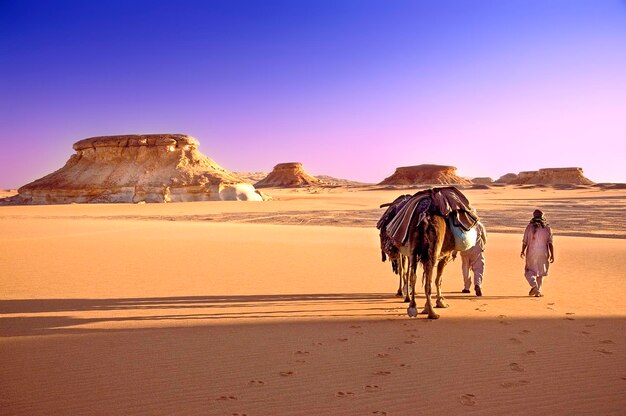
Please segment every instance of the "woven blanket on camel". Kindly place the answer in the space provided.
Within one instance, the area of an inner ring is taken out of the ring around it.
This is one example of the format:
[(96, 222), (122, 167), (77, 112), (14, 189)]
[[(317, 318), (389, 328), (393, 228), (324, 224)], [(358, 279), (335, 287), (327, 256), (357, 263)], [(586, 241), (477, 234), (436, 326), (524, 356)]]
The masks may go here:
[(409, 233), (409, 227), (412, 222), (416, 226), (424, 219), (429, 212), (437, 214), (446, 218), (450, 217), (454, 225), (467, 231), (474, 227), (478, 219), (471, 211), (469, 200), (455, 187), (445, 187), (441, 188), (433, 188), (421, 191), (415, 194), (399, 209), (394, 217), (390, 220), (386, 226), (387, 234), (394, 243), (401, 245), (405, 244)]
[(379, 208), (388, 207), (377, 223), (377, 229), (382, 229), (396, 216), (398, 212), (413, 196), (409, 194), (405, 194), (395, 199), (393, 202), (381, 205)]

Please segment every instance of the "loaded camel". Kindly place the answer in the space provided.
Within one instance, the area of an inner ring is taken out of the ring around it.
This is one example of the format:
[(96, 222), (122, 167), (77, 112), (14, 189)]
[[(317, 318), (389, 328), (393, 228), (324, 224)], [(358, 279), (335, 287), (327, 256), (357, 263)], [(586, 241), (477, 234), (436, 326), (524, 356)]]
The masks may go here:
[(417, 312), (415, 299), (416, 269), (419, 262), (423, 267), (423, 274), (422, 281), (426, 299), (425, 308), (422, 314), (428, 314), (428, 319), (438, 319), (439, 315), (434, 311), (431, 298), (433, 274), (436, 268), (435, 284), (436, 288), (436, 308), (445, 308), (449, 306), (445, 301), (441, 291), (443, 270), (452, 258), (455, 247), (454, 236), (443, 216), (430, 213), (415, 227), (412, 226), (406, 246), (401, 247), (409, 252), (410, 287), (412, 294), (407, 314), (411, 317), (417, 316)]
[(451, 228), (451, 223), (469, 229), (474, 227), (477, 218), (471, 211), (470, 203), (463, 194), (454, 187), (430, 189), (418, 192), (397, 211), (394, 216), (381, 230), (381, 243), (383, 238), (382, 230), (385, 231), (386, 244), (387, 252), (395, 252), (407, 256), (410, 281), (409, 290), (411, 294), (407, 314), (411, 317), (417, 316), (417, 309), (415, 299), (416, 272), (418, 264), (423, 264), (423, 276), (422, 281), (424, 288), (426, 300), (425, 307), (422, 313), (427, 314), (429, 319), (436, 319), (440, 317), (434, 310), (431, 299), (433, 275), (436, 268), (435, 284), (436, 288), (436, 308), (443, 308), (448, 307), (442, 294), (441, 287), (444, 268), (455, 255), (459, 248), (455, 242), (455, 236)]

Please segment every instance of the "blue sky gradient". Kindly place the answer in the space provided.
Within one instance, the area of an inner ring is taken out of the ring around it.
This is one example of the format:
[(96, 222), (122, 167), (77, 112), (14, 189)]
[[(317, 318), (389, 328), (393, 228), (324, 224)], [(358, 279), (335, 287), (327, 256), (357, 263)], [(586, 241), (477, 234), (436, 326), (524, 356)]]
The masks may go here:
[(626, 182), (626, 4), (623, 0), (395, 1), (139, 1), (0, 1), (0, 188), (17, 187), (61, 167), (72, 152), (71, 143), (90, 136), (138, 133), (188, 133), (201, 141), (201, 151), (231, 171), (269, 171), (277, 163), (300, 160), (309, 172), (378, 183), (399, 166), (432, 163), (455, 165), (462, 176), (492, 176), (547, 167), (579, 166), (594, 181)]

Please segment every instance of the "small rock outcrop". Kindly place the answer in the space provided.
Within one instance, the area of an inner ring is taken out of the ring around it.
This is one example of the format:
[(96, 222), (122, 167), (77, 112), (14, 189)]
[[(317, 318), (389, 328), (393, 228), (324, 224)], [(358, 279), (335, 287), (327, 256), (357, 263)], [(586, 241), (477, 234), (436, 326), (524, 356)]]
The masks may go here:
[(477, 184), (489, 185), (493, 183), (494, 182), (492, 178), (488, 177), (477, 177), (472, 179), (472, 183)]
[(569, 167), (565, 168), (548, 168), (540, 169), (537, 171), (528, 171), (520, 172), (515, 179), (509, 182), (511, 184), (531, 184), (554, 185), (570, 184), (575, 185), (591, 185), (595, 183), (584, 176), (582, 168), (576, 167)]
[(255, 188), (274, 187), (296, 187), (319, 186), (325, 184), (321, 180), (307, 173), (304, 169), (302, 163), (295, 162), (277, 164), (273, 169), (266, 177), (255, 184)]
[(496, 180), (495, 183), (501, 183), (508, 184), (512, 181), (517, 179), (518, 175), (514, 173), (507, 173)]
[(469, 180), (461, 177), (456, 174), (456, 167), (430, 164), (422, 164), (422, 165), (403, 167), (398, 167), (394, 173), (379, 184), (382, 185), (411, 185), (434, 184), (471, 184)]
[(199, 142), (191, 136), (179, 134), (149, 134), (94, 137), (78, 141), (72, 146), (76, 152), (61, 169), (19, 188), (15, 203), (32, 204), (174, 202), (221, 200), (263, 200), (252, 185), (222, 167), (198, 151)]

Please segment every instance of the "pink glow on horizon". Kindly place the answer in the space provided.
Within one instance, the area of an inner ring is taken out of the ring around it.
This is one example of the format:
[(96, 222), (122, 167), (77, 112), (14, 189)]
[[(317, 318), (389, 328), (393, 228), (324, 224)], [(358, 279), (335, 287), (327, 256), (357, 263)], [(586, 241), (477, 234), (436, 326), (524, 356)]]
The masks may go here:
[[(90, 136), (141, 133), (187, 133), (199, 139), (202, 152), (230, 171), (268, 171), (279, 162), (298, 161), (311, 173), (377, 184), (399, 167), (429, 163), (456, 166), (463, 177), (491, 177), (548, 167), (582, 167), (586, 176), (595, 182), (626, 182), (626, 5), (617, 1), (557, 0), (553, 2), (472, 2), (449, 0), (438, 2), (280, 2), (269, 12), (262, 2), (239, 1), (222, 3), (153, 1), (124, 4), (125, 13), (101, 2), (51, 4), (28, 0), (12, 3), (0, 17), (0, 183), (0, 188), (15, 188), (62, 167), (72, 153), (72, 143)], [(154, 24), (166, 16), (190, 23), (174, 32), (154, 32)]]

